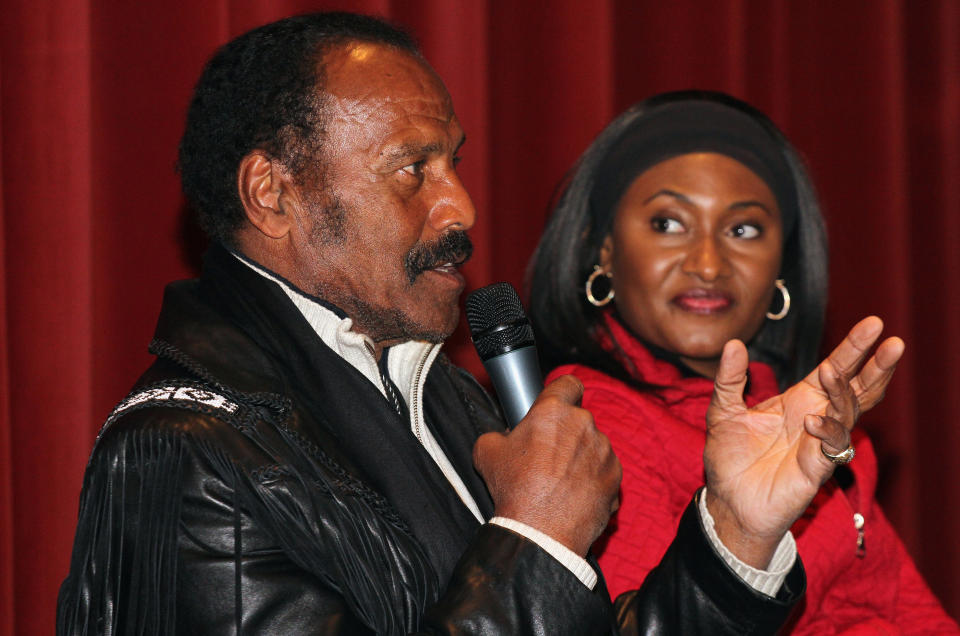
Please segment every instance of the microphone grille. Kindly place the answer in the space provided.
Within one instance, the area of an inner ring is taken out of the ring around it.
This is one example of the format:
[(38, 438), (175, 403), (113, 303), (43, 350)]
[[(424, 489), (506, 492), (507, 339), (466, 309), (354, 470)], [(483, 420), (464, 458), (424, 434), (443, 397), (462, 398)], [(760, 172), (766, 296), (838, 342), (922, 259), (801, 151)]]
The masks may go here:
[(533, 330), (527, 318), (522, 304), (514, 288), (508, 282), (499, 282), (476, 290), (468, 295), (465, 305), (465, 310), (473, 341), (480, 357), (484, 361), (492, 357), (521, 347), (534, 345)]

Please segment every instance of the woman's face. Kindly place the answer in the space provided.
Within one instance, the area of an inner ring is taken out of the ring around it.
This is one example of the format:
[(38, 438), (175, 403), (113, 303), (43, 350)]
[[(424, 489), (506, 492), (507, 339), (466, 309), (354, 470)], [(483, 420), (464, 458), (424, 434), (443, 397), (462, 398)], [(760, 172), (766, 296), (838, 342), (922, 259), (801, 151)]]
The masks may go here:
[(624, 322), (646, 342), (675, 354), (691, 369), (708, 377), (714, 377), (724, 343), (734, 338), (747, 342), (757, 333), (771, 304), (782, 251), (782, 220), (775, 197), (764, 181), (738, 161), (717, 153), (690, 153), (665, 160), (637, 176), (618, 203), (611, 234), (606, 237), (601, 252), (601, 267), (611, 272), (616, 306)]

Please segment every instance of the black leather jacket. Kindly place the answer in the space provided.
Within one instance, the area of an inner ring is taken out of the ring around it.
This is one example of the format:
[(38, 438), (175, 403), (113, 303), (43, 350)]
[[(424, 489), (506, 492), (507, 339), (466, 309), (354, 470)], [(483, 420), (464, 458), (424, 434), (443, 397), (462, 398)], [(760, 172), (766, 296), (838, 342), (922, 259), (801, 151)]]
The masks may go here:
[[(711, 549), (692, 506), (685, 515), (673, 545), (641, 589), (611, 602), (601, 581), (592, 592), (536, 544), (499, 526), (478, 524), (377, 389), (322, 344), (279, 288), (245, 267), (222, 248), (213, 247), (200, 280), (170, 285), (151, 350), (159, 357), (104, 425), (86, 473), (70, 574), (60, 590), (58, 634), (401, 633), (489, 634), (770, 633), (777, 629), (801, 594), (805, 583), (799, 560), (777, 600), (764, 597), (741, 582)], [(490, 398), (467, 374), (441, 359), (431, 368), (424, 393), (428, 424), (484, 514), (492, 515), (492, 503), (470, 461), (473, 442), (480, 433), (504, 427)]]

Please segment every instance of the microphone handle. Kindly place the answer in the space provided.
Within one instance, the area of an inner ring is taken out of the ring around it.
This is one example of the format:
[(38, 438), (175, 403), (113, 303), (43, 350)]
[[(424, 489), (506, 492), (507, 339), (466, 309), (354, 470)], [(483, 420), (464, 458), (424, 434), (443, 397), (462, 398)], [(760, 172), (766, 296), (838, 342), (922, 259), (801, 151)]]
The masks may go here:
[(502, 407), (507, 422), (511, 430), (524, 417), (543, 388), (543, 382), (535, 346), (527, 346), (489, 358), (484, 363)]

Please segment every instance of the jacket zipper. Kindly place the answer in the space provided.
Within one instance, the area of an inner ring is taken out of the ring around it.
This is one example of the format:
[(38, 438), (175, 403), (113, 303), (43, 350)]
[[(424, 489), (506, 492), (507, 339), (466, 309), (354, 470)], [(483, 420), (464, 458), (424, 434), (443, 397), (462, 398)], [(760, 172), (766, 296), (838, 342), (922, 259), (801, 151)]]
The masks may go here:
[(429, 348), (419, 361), (414, 378), (411, 409), (412, 422), (414, 434), (423, 447), (424, 445), (420, 423), (420, 413), (419, 409), (420, 401), (420, 382), (425, 365), (428, 358), (433, 349)]

